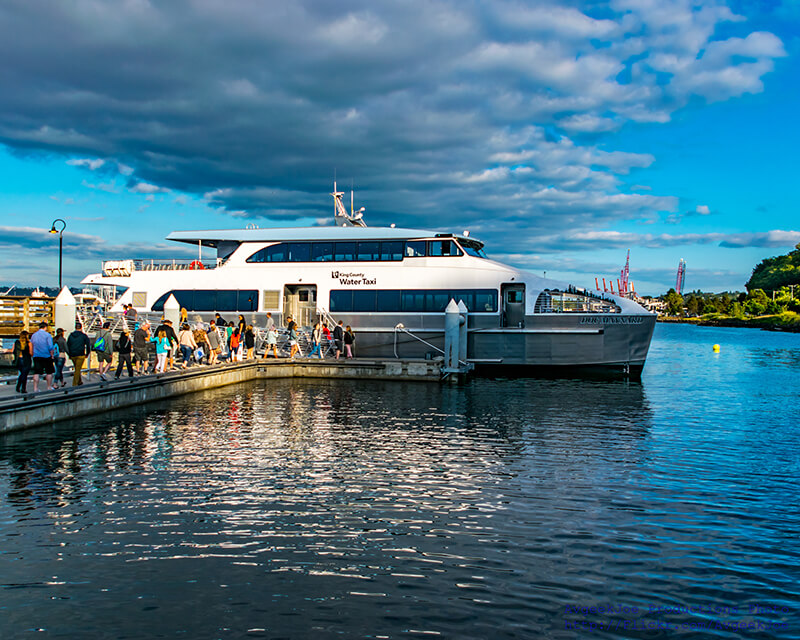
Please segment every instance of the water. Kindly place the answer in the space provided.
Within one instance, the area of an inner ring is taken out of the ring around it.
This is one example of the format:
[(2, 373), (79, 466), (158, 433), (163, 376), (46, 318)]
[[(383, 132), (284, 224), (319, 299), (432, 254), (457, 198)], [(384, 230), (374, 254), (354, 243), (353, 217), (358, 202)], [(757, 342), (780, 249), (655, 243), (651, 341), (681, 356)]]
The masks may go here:
[[(282, 380), (231, 387), (115, 415), (0, 437), (0, 637), (107, 638), (407, 638), (522, 638), (799, 637), (800, 433), (798, 422), (800, 335), (659, 324), (642, 384), (580, 380), (474, 380), (463, 387), (364, 381)], [(716, 625), (778, 625), (770, 630), (712, 628)]]

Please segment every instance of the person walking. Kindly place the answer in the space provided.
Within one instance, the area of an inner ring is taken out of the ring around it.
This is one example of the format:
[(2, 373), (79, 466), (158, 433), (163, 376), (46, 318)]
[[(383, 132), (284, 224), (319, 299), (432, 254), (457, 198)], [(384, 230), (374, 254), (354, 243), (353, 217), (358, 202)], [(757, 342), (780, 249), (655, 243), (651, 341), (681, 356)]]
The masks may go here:
[(350, 325), (347, 325), (344, 334), (344, 343), (346, 354), (346, 358), (354, 358), (353, 352), (355, 337)]
[(254, 352), (255, 348), (255, 333), (253, 328), (251, 325), (247, 325), (244, 335), (244, 344), (246, 351), (246, 359), (253, 359), (255, 356)]
[(327, 322), (323, 322), (322, 327), (322, 339), (323, 347), (320, 352), (320, 358), (324, 359), (326, 351), (330, 350), (333, 340), (329, 329), (327, 325)]
[(17, 378), (16, 389), (16, 393), (27, 393), (27, 378), (32, 366), (32, 346), (29, 339), (29, 333), (24, 330), (20, 332), (19, 337), (14, 343), (13, 352), (14, 363), (19, 373)]
[(241, 361), (242, 350), (243, 348), (241, 335), (238, 327), (235, 327), (230, 336), (229, 343), (230, 361), (233, 362)]
[(54, 345), (52, 335), (47, 331), (48, 327), (47, 322), (41, 322), (38, 330), (31, 336), (30, 341), (32, 346), (33, 364), (33, 393), (38, 392), (39, 377), (43, 374), (45, 375), (47, 390), (52, 390), (53, 388), (54, 361), (53, 363), (54, 349)]
[(266, 344), (263, 358), (267, 358), (271, 349), (276, 360), (278, 358), (277, 345), (277, 340), (278, 334), (272, 314), (268, 312), (267, 314), (266, 329)]
[(111, 368), (113, 357), (113, 338), (110, 329), (110, 321), (103, 322), (102, 329), (96, 334), (92, 349), (96, 354), (98, 361), (98, 370), (99, 376), (104, 382), (106, 379), (105, 373)]
[(212, 365), (216, 364), (218, 360), (218, 356), (221, 351), (221, 345), (220, 336), (213, 319), (206, 334), (207, 339), (207, 343), (209, 346), (209, 357), (208, 364)]
[(289, 335), (288, 337), (288, 341), (290, 348), (290, 353), (289, 355), (290, 359), (294, 359), (295, 355), (299, 352), (297, 324), (290, 315), (287, 319), (287, 327)]
[(171, 342), (165, 329), (159, 329), (156, 335), (150, 338), (150, 342), (155, 342), (156, 346), (156, 351), (157, 357), (155, 369), (156, 373), (164, 373), (166, 369), (167, 361), (168, 356), (171, 350)]
[(343, 325), (343, 321), (339, 321), (335, 328), (334, 327), (333, 335), (335, 347), (335, 359), (339, 359), (343, 349), (344, 333)]
[(63, 328), (58, 328), (56, 332), (56, 336), (54, 340), (54, 363), (55, 367), (54, 388), (66, 387), (66, 382), (64, 381), (63, 370), (66, 362), (67, 352), (67, 346)]
[(67, 353), (72, 361), (74, 369), (72, 386), (75, 387), (83, 384), (81, 373), (86, 357), (90, 355), (91, 349), (91, 342), (89, 337), (82, 330), (82, 325), (76, 322), (75, 331), (71, 332), (67, 340)]
[(128, 329), (123, 330), (115, 345), (115, 349), (118, 354), (118, 363), (114, 379), (118, 380), (121, 376), (123, 365), (126, 365), (129, 377), (133, 377), (133, 369), (131, 359), (131, 355), (133, 346)]
[(192, 364), (193, 356), (194, 353), (197, 348), (197, 344), (188, 324), (184, 323), (181, 327), (181, 330), (178, 337), (183, 363), (182, 368), (186, 368)]
[(323, 357), (321, 349), (322, 349), (322, 326), (320, 321), (318, 320), (315, 324), (313, 328), (312, 335), (312, 344), (313, 348), (307, 357), (312, 358), (315, 354), (319, 354), (319, 358)]
[(149, 357), (150, 325), (146, 320), (142, 325), (137, 328), (133, 334), (133, 352), (135, 369), (137, 374), (142, 375), (146, 374), (149, 368)]
[(211, 355), (211, 350), (206, 331), (203, 329), (202, 325), (198, 323), (195, 326), (193, 330), (193, 336), (198, 348), (195, 352), (195, 357), (199, 364), (203, 364), (202, 359), (206, 356), (210, 363)]
[(182, 325), (187, 323), (188, 321), (188, 312), (186, 308), (180, 308), (180, 313), (179, 326), (183, 326)]
[(169, 352), (167, 357), (168, 365), (171, 370), (174, 366), (174, 355), (178, 348), (179, 341), (172, 326), (172, 322), (168, 319), (163, 319), (162, 324), (157, 327), (155, 334), (157, 336), (159, 332), (163, 330), (170, 344)]

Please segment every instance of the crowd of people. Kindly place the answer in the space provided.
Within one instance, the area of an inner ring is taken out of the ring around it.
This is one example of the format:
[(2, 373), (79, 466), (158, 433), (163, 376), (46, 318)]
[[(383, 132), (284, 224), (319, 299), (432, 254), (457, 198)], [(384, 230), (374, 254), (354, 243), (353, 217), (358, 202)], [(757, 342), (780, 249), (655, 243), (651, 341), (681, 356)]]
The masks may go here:
[[(51, 334), (47, 322), (42, 322), (36, 332), (22, 331), (14, 344), (13, 361), (19, 373), (15, 392), (27, 393), (28, 376), (33, 372), (33, 392), (38, 392), (41, 379), (45, 381), (47, 391), (66, 386), (63, 373), (67, 358), (71, 360), (73, 367), (72, 387), (82, 385), (84, 364), (90, 371), (92, 353), (97, 360), (97, 373), (104, 382), (110, 374), (115, 352), (118, 356), (114, 379), (119, 379), (125, 370), (129, 377), (182, 369), (198, 364), (213, 365), (223, 361), (238, 362), (254, 358), (258, 331), (240, 314), (236, 322), (227, 322), (218, 312), (208, 325), (201, 322), (189, 323), (186, 309), (182, 309), (177, 334), (171, 320), (164, 318), (154, 330), (146, 318), (140, 322), (134, 308), (130, 305), (125, 311), (126, 325), (135, 326), (132, 334), (126, 326), (115, 340), (112, 334), (110, 320), (103, 321), (100, 329), (90, 338), (83, 330), (80, 322), (67, 337), (61, 327)], [(311, 334), (311, 350), (306, 357), (324, 358), (327, 352), (336, 359), (354, 357), (355, 334), (349, 325), (345, 327), (340, 320), (331, 330), (324, 321), (316, 321)], [(279, 332), (271, 313), (267, 313), (263, 358), (279, 358), (278, 345)], [(293, 317), (287, 316), (286, 323), (288, 357), (292, 360), (301, 355), (299, 327)]]

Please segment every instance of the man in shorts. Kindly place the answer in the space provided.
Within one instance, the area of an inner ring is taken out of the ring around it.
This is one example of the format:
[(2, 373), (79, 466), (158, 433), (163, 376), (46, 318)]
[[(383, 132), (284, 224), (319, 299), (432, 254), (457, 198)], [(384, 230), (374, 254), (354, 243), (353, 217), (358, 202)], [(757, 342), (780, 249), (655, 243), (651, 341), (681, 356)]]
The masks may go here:
[(33, 347), (33, 367), (34, 371), (33, 382), (33, 393), (38, 392), (39, 375), (45, 374), (47, 390), (53, 390), (52, 382), (55, 369), (53, 360), (54, 352), (54, 345), (52, 335), (47, 331), (48, 325), (46, 322), (41, 322), (38, 330), (31, 336), (30, 341)]
[(146, 320), (143, 324), (137, 328), (133, 335), (133, 346), (136, 371), (138, 375), (146, 375), (149, 366), (150, 324)]
[(110, 329), (110, 321), (103, 322), (102, 328), (95, 337), (93, 345), (93, 349), (98, 360), (98, 372), (101, 379), (106, 381), (105, 373), (111, 368), (113, 356), (113, 338)]

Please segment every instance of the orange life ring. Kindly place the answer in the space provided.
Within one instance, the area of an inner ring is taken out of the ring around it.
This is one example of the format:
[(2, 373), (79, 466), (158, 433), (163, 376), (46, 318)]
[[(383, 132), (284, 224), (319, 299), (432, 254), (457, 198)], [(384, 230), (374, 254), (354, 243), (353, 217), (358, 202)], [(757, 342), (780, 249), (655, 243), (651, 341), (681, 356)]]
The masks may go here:
[(195, 260), (190, 263), (189, 268), (192, 269), (199, 269), (201, 270), (205, 268), (202, 262), (198, 260)]

